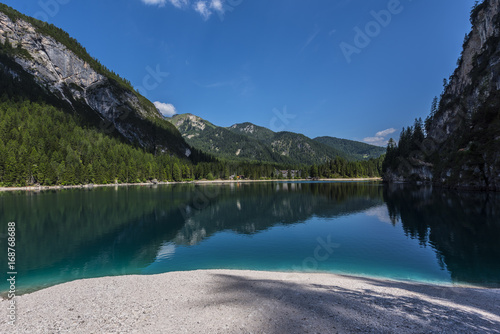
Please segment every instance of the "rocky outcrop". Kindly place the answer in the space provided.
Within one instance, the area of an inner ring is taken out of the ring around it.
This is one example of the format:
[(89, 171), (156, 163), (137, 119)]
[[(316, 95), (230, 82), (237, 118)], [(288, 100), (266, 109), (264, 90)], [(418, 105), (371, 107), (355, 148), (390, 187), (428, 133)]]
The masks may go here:
[(464, 41), (464, 47), (458, 66), (444, 91), (440, 105), (440, 110), (434, 118), (429, 133), (429, 137), (437, 142), (445, 142), (449, 135), (458, 130), (464, 118), (469, 118), (482, 107), (490, 95), (500, 89), (500, 58), (496, 51), (500, 45), (500, 26), (499, 22), (500, 0), (488, 0), (476, 8), (471, 17), (474, 27)]
[[(184, 154), (189, 148), (175, 128), (165, 121), (153, 104), (131, 89), (126, 87), (120, 82), (106, 75), (106, 71), (98, 71), (92, 65), (85, 61), (62, 43), (52, 36), (40, 32), (37, 26), (20, 18), (15, 19), (0, 10), (0, 41), (3, 45), (7, 39), (12, 46), (24, 52), (13, 56), (13, 60), (21, 66), (23, 70), (31, 75), (40, 86), (48, 90), (68, 105), (68, 109), (98, 120), (93, 123), (103, 131), (108, 133), (117, 132), (128, 140), (148, 149)], [(16, 71), (5, 64), (0, 64), (4, 71), (11, 72), (14, 77)]]
[(465, 39), (462, 54), (458, 62), (458, 66), (451, 77), (442, 94), (437, 111), (427, 119), (427, 135), (424, 141), (418, 144), (419, 150), (400, 161), (398, 170), (388, 170), (384, 178), (388, 181), (425, 181), (451, 187), (490, 190), (500, 190), (500, 0), (487, 0), (480, 4), (476, 4), (471, 14), (472, 30)]

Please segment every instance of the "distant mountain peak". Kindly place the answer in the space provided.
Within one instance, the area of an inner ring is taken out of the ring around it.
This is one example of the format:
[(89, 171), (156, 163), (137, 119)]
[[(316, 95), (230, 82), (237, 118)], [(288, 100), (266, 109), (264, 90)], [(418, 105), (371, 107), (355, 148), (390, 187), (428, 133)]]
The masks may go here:
[(324, 143), (309, 138), (302, 134), (284, 131), (276, 133), (269, 129), (249, 122), (239, 123), (226, 127), (219, 127), (197, 116), (190, 114), (180, 114), (172, 117), (169, 121), (176, 126), (188, 143), (200, 150), (218, 157), (233, 160), (255, 160), (273, 163), (286, 163), (307, 164), (322, 163), (340, 157), (350, 160), (363, 160), (371, 158), (376, 158), (385, 153), (385, 149), (366, 144), (335, 138), (333, 142)]
[(253, 134), (256, 130), (256, 126), (253, 124), (248, 122), (244, 122), (246, 123), (235, 124), (230, 127), (232, 129), (236, 129), (242, 132)]

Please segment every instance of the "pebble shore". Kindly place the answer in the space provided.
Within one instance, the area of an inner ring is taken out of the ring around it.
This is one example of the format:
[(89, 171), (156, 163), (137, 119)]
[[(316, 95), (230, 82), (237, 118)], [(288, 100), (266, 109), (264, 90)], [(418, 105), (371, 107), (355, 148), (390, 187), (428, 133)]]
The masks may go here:
[(117, 276), (73, 281), (28, 294), (16, 297), (16, 324), (8, 324), (8, 300), (0, 301), (0, 333), (274, 333), (500, 333), (500, 290), (450, 286), (442, 286), (320, 273), (291, 273), (221, 270), (200, 270), (187, 272), (176, 272), (147, 276)]

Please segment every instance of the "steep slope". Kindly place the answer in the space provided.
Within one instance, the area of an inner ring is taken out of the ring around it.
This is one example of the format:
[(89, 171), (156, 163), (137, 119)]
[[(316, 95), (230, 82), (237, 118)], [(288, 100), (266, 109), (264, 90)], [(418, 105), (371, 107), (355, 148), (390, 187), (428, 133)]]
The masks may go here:
[(326, 136), (314, 138), (314, 141), (324, 144), (337, 149), (356, 158), (356, 160), (367, 160), (373, 158), (377, 158), (386, 153), (386, 148), (384, 148), (360, 142), (332, 137)]
[(462, 54), (458, 61), (458, 66), (445, 87), (438, 105), (425, 122), (427, 136), (421, 140), (412, 140), (408, 144), (409, 138), (417, 137), (413, 128), (409, 128), (404, 139), (403, 135), (398, 145), (388, 148), (384, 177), (387, 181), (402, 180), (428, 181), (438, 184), (452, 187), (496, 190), (500, 190), (500, 36), (500, 0), (487, 0), (475, 5), (471, 13), (472, 30), (465, 38)]
[(175, 127), (165, 121), (153, 104), (135, 91), (128, 82), (108, 70), (88, 54), (84, 48), (64, 31), (50, 24), (45, 23), (24, 15), (0, 3), (0, 70), (3, 80), (3, 86), (9, 98), (17, 94), (12, 88), (14, 85), (32, 86), (35, 82), (43, 93), (34, 94), (52, 101), (65, 110), (78, 114), (85, 125), (100, 129), (103, 133), (114, 134), (124, 137), (128, 142), (137, 144), (151, 152), (167, 152), (179, 155), (188, 155), (191, 151)]

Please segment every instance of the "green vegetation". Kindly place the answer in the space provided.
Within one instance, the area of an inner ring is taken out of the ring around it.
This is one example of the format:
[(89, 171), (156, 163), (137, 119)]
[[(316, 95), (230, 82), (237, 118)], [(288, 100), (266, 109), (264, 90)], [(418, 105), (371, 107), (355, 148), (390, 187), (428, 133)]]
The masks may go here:
[[(226, 128), (216, 126), (211, 123), (196, 116), (188, 114), (174, 115), (169, 121), (173, 124), (179, 124), (178, 129), (182, 134), (184, 138), (191, 146), (195, 147), (201, 151), (215, 156), (220, 159), (232, 161), (263, 162), (272, 163), (293, 163), (292, 159), (275, 153), (263, 143), (255, 139), (243, 135)], [(195, 120), (188, 119), (194, 117)]]
[[(74, 117), (52, 106), (45, 104), (26, 101), (15, 102), (7, 100), (0, 103), (0, 182), (1, 186), (52, 185), (62, 185), (96, 183), (100, 184), (130, 182), (142, 182), (154, 179), (161, 181), (176, 181), (198, 179), (228, 178), (229, 173), (243, 175), (247, 178), (256, 179), (278, 177), (275, 169), (281, 166), (266, 164), (243, 164), (223, 162), (205, 162), (194, 165), (188, 160), (162, 154), (157, 156), (91, 129), (86, 129), (79, 126)], [(322, 177), (337, 176), (344, 177), (379, 176), (376, 161), (352, 163), (339, 159), (320, 166), (318, 176)], [(303, 176), (308, 174), (305, 167)]]
[(382, 174), (389, 170), (395, 171), (399, 168), (400, 170), (404, 161), (410, 161), (414, 162), (417, 160), (422, 160), (421, 151), (422, 144), (425, 138), (422, 120), (420, 118), (415, 120), (414, 125), (411, 127), (403, 128), (400, 137), (399, 142), (396, 144), (392, 137), (389, 141), (387, 148), (387, 152), (383, 161), (382, 168)]
[(377, 158), (381, 156), (386, 153), (386, 149), (382, 147), (375, 146), (360, 142), (332, 137), (324, 136), (326, 137), (320, 137), (314, 138), (314, 140), (321, 143), (337, 149), (348, 155), (352, 160), (368, 160), (372, 158)]
[(375, 159), (371, 159), (367, 161), (348, 161), (342, 158), (337, 158), (319, 166), (313, 165), (310, 169), (310, 174), (312, 177), (327, 178), (352, 178), (375, 177), (379, 177), (382, 172), (382, 165), (385, 155)]
[(168, 178), (172, 164), (180, 160), (166, 155), (157, 157), (93, 130), (80, 127), (72, 116), (52, 106), (26, 101), (21, 102), (3, 101), (0, 105), (0, 184), (7, 186), (20, 186), (36, 184), (49, 185), (58, 185), (92, 183), (136, 182), (154, 178)]
[(275, 134), (272, 130), (262, 127), (253, 124), (248, 122), (244, 123), (236, 124), (226, 129), (238, 134), (244, 135), (251, 138), (261, 141), (271, 141)]
[(486, 8), (487, 5), (486, 0), (481, 1), (483, 2), (477, 1), (476, 1), (471, 10), (470, 16), (470, 20), (471, 24), (474, 24), (480, 11)]
[(336, 157), (340, 157), (350, 161), (365, 160), (376, 158), (385, 153), (385, 149), (363, 143), (329, 137), (317, 138), (313, 140), (301, 134), (283, 131), (276, 133), (266, 128), (249, 123), (237, 124), (227, 128), (217, 126), (196, 116), (189, 114), (176, 115), (169, 119), (171, 123), (175, 125), (189, 144), (203, 152), (211, 154), (218, 158), (233, 161), (262, 162), (284, 164), (318, 164), (325, 163)]
[[(106, 77), (109, 81), (109, 85), (114, 89), (118, 91), (122, 90), (133, 93), (138, 99), (141, 106), (146, 112), (145, 116), (146, 120), (138, 118), (135, 114), (127, 120), (134, 128), (144, 128), (150, 132), (158, 140), (167, 139), (171, 146), (169, 148), (177, 154), (182, 152), (175, 152), (180, 144), (184, 144), (183, 140), (179, 138), (182, 143), (175, 137), (180, 137), (177, 130), (158, 113), (155, 106), (147, 99), (134, 89), (130, 82), (104, 66), (96, 59), (90, 56), (85, 48), (75, 39), (71, 37), (68, 33), (52, 24), (47, 23), (25, 15), (6, 5), (0, 3), (0, 11), (7, 15), (14, 22), (21, 20), (28, 22), (35, 28), (38, 33), (51, 37), (63, 45), (77, 56), (88, 64), (98, 73)], [(31, 55), (24, 49), (20, 45), (15, 48), (11, 48), (6, 44), (2, 49), (3, 54), (21, 56), (30, 59)], [(82, 118), (88, 118), (89, 111), (86, 105), (82, 105), (81, 101), (72, 101), (73, 107), (78, 112), (86, 115)], [(196, 159), (202, 160), (207, 158), (198, 155), (199, 152), (195, 151)], [(136, 110), (133, 106), (129, 106), (132, 110)], [(96, 119), (94, 114), (94, 124)]]
[[(16, 100), (25, 99), (36, 102), (42, 102), (54, 106), (71, 114), (77, 114), (76, 122), (83, 127), (95, 128), (108, 133), (112, 136), (126, 142), (130, 141), (116, 130), (116, 126), (112, 122), (104, 121), (98, 112), (89, 107), (84, 100), (75, 100), (69, 92), (70, 88), (77, 89), (82, 89), (74, 84), (62, 88), (65, 92), (64, 98), (58, 90), (52, 91), (47, 86), (40, 85), (38, 79), (28, 73), (17, 63), (13, 57), (23, 56), (27, 58), (26, 54), (31, 57), (27, 51), (20, 46), (14, 48), (7, 37), (5, 42), (0, 44), (0, 93), (4, 100), (12, 99)], [(160, 143), (162, 149), (166, 147), (171, 154), (183, 155), (187, 146), (177, 129), (167, 121), (160, 117), (156, 110), (150, 114), (159, 116), (144, 118), (139, 115), (135, 107), (128, 103), (120, 108), (122, 115), (117, 119), (118, 123), (123, 122), (141, 136), (142, 144), (148, 151), (154, 153)], [(210, 158), (195, 149), (191, 149), (192, 153), (191, 161), (210, 161)], [(119, 89), (113, 81), (107, 81), (113, 90)]]
[(17, 57), (21, 57), (25, 58), (29, 60), (33, 58), (32, 57), (29, 52), (25, 49), (23, 48), (21, 44), (19, 44), (14, 47), (10, 42), (9, 38), (7, 36), (4, 43), (2, 46), (2, 52), (7, 55), (13, 57), (11, 56)]

